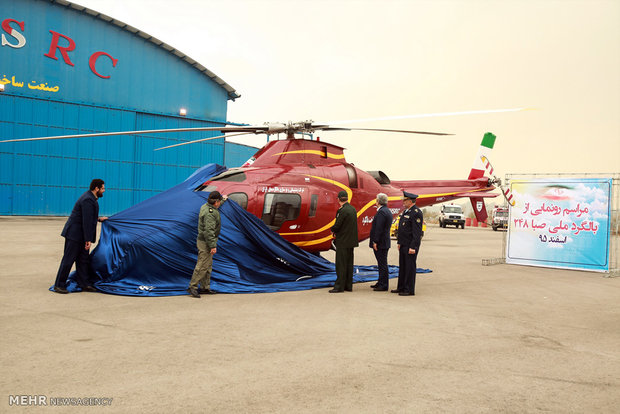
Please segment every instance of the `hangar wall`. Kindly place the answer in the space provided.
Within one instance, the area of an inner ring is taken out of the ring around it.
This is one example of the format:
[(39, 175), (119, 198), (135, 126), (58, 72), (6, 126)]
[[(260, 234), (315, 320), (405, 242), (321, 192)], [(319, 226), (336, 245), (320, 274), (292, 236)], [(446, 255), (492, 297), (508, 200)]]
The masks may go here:
[[(0, 140), (113, 131), (177, 128), (223, 125), (226, 118), (227, 100), (239, 97), (235, 90), (214, 74), (181, 52), (124, 23), (67, 1), (23, 0), (17, 2), (4, 2), (0, 14), (2, 45), (0, 49), (0, 84), (5, 88), (0, 93)], [(22, 142), (0, 144), (0, 215), (65, 215), (70, 213), (74, 201), (95, 177), (105, 179), (107, 191), (101, 203), (101, 214), (109, 215), (135, 204), (176, 184), (192, 174), (195, 169), (212, 162), (233, 167), (241, 164), (256, 152), (256, 148), (226, 142), (222, 139), (160, 151), (153, 151), (157, 147), (220, 134), (216, 132), (194, 132), (180, 134), (169, 133)], [(186, 108), (187, 116), (180, 116), (179, 108)]]

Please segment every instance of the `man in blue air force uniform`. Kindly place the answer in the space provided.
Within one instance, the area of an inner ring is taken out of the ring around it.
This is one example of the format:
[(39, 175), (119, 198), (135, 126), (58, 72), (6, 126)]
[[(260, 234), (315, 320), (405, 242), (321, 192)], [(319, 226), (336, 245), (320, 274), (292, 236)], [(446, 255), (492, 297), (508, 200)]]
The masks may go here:
[(373, 220), (369, 240), (369, 247), (372, 248), (377, 261), (379, 274), (377, 283), (370, 287), (375, 291), (387, 291), (389, 287), (388, 252), (391, 246), (390, 235), (390, 230), (392, 222), (392, 214), (387, 206), (388, 202), (388, 196), (383, 193), (379, 193), (376, 198), (376, 204), (378, 208)]
[(423, 214), (421, 210), (415, 206), (417, 195), (412, 193), (404, 192), (404, 198), (403, 202), (405, 209), (400, 216), (397, 239), (399, 255), (399, 272), (397, 289), (390, 291), (393, 293), (397, 293), (401, 296), (406, 296), (415, 295), (416, 269), (416, 262), (420, 247), (422, 234), (423, 218)]

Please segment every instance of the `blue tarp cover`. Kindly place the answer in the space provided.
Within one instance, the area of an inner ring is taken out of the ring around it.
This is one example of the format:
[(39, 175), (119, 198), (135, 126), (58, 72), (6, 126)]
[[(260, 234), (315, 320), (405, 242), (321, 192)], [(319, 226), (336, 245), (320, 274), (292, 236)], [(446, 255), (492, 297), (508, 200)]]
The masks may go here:
[[(206, 202), (209, 193), (193, 190), (209, 178), (224, 171), (225, 167), (210, 163), (199, 170), (182, 183), (111, 217), (103, 223), (99, 243), (91, 255), (92, 267), (99, 280), (95, 285), (100, 291), (113, 294), (143, 296), (185, 295), (197, 258), (196, 236), (199, 208)], [(211, 289), (223, 293), (249, 293), (287, 291), (331, 287), (336, 278), (334, 264), (319, 256), (306, 252), (287, 241), (270, 229), (260, 220), (232, 201), (225, 201), (220, 208), (222, 228), (213, 262)], [(377, 266), (355, 266), (354, 282), (364, 282), (378, 279)], [(79, 290), (70, 276), (68, 291)], [(390, 265), (390, 277), (397, 276), (398, 267)]]

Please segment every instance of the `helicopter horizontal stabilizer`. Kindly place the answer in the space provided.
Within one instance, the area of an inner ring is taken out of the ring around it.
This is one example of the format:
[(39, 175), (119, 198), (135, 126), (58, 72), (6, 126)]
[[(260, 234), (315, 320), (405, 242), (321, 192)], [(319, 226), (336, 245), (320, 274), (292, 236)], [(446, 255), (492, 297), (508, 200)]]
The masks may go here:
[(469, 192), (465, 193), (460, 193), (453, 195), (456, 197), (462, 197), (481, 198), (493, 198), (498, 196), (499, 194), (488, 192)]

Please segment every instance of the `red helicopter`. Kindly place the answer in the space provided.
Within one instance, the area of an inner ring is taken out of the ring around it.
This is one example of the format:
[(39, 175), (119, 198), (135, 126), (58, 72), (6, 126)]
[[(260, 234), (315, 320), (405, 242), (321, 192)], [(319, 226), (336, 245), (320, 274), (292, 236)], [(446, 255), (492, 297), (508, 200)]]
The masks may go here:
[[(369, 237), (372, 222), (375, 212), (375, 200), (378, 193), (388, 194), (388, 206), (395, 218), (402, 208), (403, 190), (419, 195), (417, 205), (422, 207), (463, 197), (470, 197), (478, 221), (486, 221), (487, 214), (482, 201), (486, 197), (496, 197), (494, 180), (484, 177), (484, 169), (472, 168), (468, 179), (458, 180), (391, 181), (383, 171), (365, 171), (346, 161), (342, 147), (325, 142), (303, 139), (288, 139), (269, 142), (241, 167), (231, 169), (207, 181), (196, 190), (209, 192), (216, 190), (234, 200), (249, 212), (262, 219), (265, 224), (289, 241), (305, 250), (313, 252), (331, 249), (332, 237), (330, 229), (335, 221), (335, 216), (338, 206), (336, 194), (343, 189), (349, 194), (349, 202), (357, 209), (359, 240), (363, 240)], [(486, 133), (482, 148), (491, 150), (495, 138), (492, 134)], [(491, 148), (484, 146), (490, 142)]]
[[(195, 191), (219, 191), (259, 218), (268, 226), (289, 241), (307, 251), (314, 252), (329, 250), (332, 246), (332, 235), (330, 229), (335, 221), (335, 216), (338, 206), (336, 194), (343, 189), (349, 194), (349, 202), (357, 209), (359, 241), (368, 238), (375, 211), (374, 206), (377, 193), (388, 194), (388, 206), (395, 218), (402, 208), (403, 191), (419, 194), (417, 205), (421, 207), (469, 196), (478, 221), (486, 221), (487, 215), (483, 198), (498, 196), (493, 191), (501, 182), (496, 177), (490, 178), (484, 176), (485, 168), (483, 161), (488, 162), (488, 156), (496, 137), (490, 133), (485, 134), (480, 149), (468, 178), (459, 180), (438, 180), (392, 181), (381, 171), (363, 171), (345, 159), (342, 147), (318, 140), (295, 138), (295, 134), (311, 134), (317, 131), (356, 130), (441, 135), (451, 135), (443, 133), (401, 130), (334, 127), (307, 121), (297, 123), (281, 124), (267, 124), (263, 126), (233, 126), (189, 128), (143, 131), (130, 131), (7, 140), (1, 142), (7, 142), (169, 132), (204, 131), (219, 131), (224, 134), (240, 135), (249, 134), (286, 134), (287, 139), (270, 141), (240, 168), (232, 168), (202, 184)], [(184, 142), (156, 149), (162, 149), (220, 138), (227, 135), (222, 135), (193, 141)], [(483, 112), (514, 111), (522, 109), (487, 111)]]

